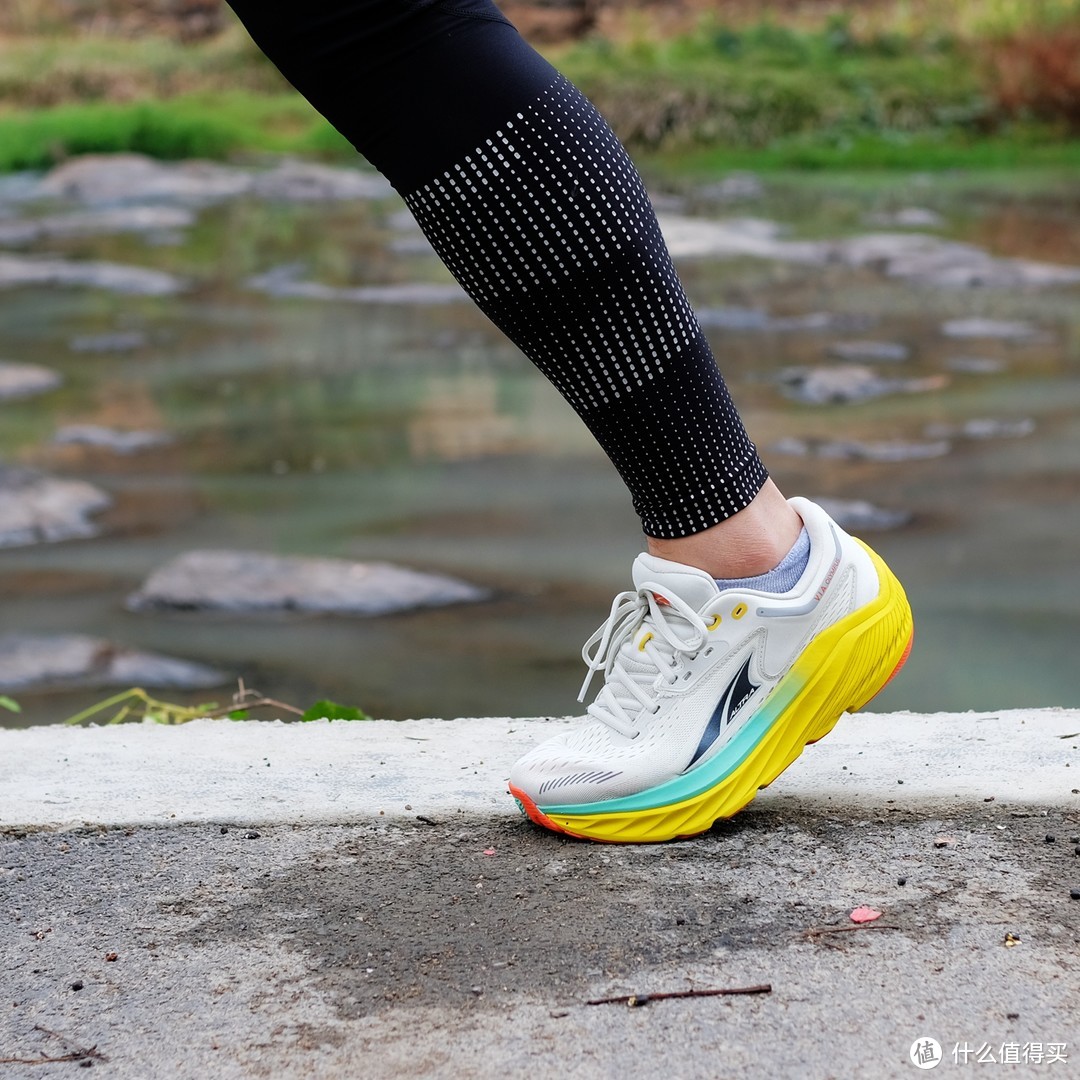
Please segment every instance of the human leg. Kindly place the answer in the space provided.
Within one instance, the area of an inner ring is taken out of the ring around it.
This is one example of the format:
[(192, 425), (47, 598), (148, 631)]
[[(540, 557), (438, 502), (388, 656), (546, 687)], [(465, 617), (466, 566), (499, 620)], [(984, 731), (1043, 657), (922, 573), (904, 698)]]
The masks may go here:
[[(253, 35), (290, 79), (396, 185), (435, 249), (472, 298), (554, 384), (586, 423), (627, 483), (651, 551), (635, 563), (634, 589), (619, 596), (585, 660), (606, 678), (583, 726), (527, 754), (511, 773), (511, 788), (532, 819), (553, 829), (602, 839), (655, 840), (695, 832), (736, 811), (849, 709), (864, 705), (904, 661), (912, 630), (904, 593), (882, 562), (807, 501), (787, 502), (772, 484), (740, 419), (679, 282), (643, 186), (625, 152), (593, 107), (525, 44), (488, 0), (311, 0), (301, 8), (275, 0), (232, 0)], [(803, 559), (783, 586), (756, 579), (792, 554), (806, 522)]]
[[(438, 253), (474, 300), (551, 381), (581, 416), (626, 482), (648, 538), (671, 539), (701, 532), (739, 513), (756, 498), (768, 475), (747, 435), (675, 272), (644, 188), (624, 149), (590, 103), (527, 45), (488, 0), (350, 0), (310, 0), (302, 5), (274, 0), (233, 0), (233, 6), (270, 57), (294, 83), (396, 186)], [(739, 572), (712, 551), (713, 573)], [(796, 521), (788, 510), (788, 534)]]

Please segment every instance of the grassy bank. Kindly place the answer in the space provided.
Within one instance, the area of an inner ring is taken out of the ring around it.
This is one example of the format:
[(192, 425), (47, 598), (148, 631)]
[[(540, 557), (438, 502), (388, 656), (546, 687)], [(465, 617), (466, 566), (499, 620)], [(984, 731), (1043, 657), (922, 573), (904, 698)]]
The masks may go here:
[[(616, 41), (599, 37), (553, 51), (552, 58), (593, 99), (634, 153), (666, 156), (690, 169), (861, 168), (926, 169), (1080, 165), (1080, 0), (1036, 0), (1021, 8), (1007, 0), (956, 6), (952, 24), (914, 26), (899, 19), (864, 24), (837, 18), (799, 29), (773, 22), (734, 26), (703, 20), (694, 31), (666, 39), (629, 35)], [(41, 168), (74, 153), (132, 150), (164, 158), (233, 156), (268, 151), (351, 156), (346, 142), (291, 91), (236, 25), (209, 44), (186, 46), (161, 39), (8, 39), (0, 55), (0, 169)], [(979, 23), (969, 16), (976, 6), (987, 16)], [(969, 24), (956, 22), (956, 12), (968, 12)]]
[(202, 158), (225, 159), (247, 154), (272, 152), (334, 157), (354, 157), (350, 145), (297, 95), (285, 92), (263, 97), (242, 90), (223, 94), (189, 93), (166, 99), (136, 102), (68, 104), (41, 109), (22, 109), (0, 112), (0, 172), (22, 169), (44, 169), (69, 156), (87, 153), (137, 152), (163, 159)]

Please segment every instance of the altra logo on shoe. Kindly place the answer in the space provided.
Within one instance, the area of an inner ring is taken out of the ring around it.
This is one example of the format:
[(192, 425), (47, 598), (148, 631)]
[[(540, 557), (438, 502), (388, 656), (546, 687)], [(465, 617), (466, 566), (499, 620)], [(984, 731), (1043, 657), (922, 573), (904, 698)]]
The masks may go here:
[(814, 601), (820, 601), (826, 593), (839, 566), (840, 562), (839, 554), (834, 560), (820, 587), (819, 587), (814, 596)]
[(689, 764), (692, 765), (708, 751), (738, 712), (754, 694), (760, 685), (753, 682), (749, 673), (752, 656), (748, 656), (739, 671), (731, 681), (716, 706), (703, 733), (698, 746)]

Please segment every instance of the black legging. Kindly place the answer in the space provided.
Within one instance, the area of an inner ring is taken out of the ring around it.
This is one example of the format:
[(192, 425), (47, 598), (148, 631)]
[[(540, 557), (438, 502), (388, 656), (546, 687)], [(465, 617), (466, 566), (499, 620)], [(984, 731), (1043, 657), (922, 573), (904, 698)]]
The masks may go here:
[(621, 145), (591, 104), (526, 43), (489, 0), (229, 0), (252, 36), (288, 79), (401, 193), (433, 247), (475, 302), (548, 377), (587, 424), (627, 484), (647, 536), (670, 539), (700, 531), (745, 508), (767, 479), (683, 292), (640, 179)]

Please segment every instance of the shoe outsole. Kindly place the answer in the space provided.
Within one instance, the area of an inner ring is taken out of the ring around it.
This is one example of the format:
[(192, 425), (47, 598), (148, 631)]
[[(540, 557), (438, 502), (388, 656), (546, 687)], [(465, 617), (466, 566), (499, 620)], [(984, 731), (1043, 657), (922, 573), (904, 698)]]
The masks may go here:
[(543, 809), (525, 793), (510, 784), (510, 790), (525, 815), (537, 825), (569, 836), (604, 842), (645, 843), (692, 837), (708, 831), (716, 821), (732, 816), (751, 802), (758, 790), (768, 786), (810, 745), (829, 733), (843, 714), (861, 709), (897, 675), (910, 654), (914, 632), (911, 611), (902, 586), (879, 556), (863, 543), (878, 572), (880, 588), (876, 598), (819, 634), (808, 646), (762, 707), (792, 679), (799, 688), (790, 702), (774, 720), (751, 752), (707, 791), (683, 801), (649, 809), (581, 814)]

